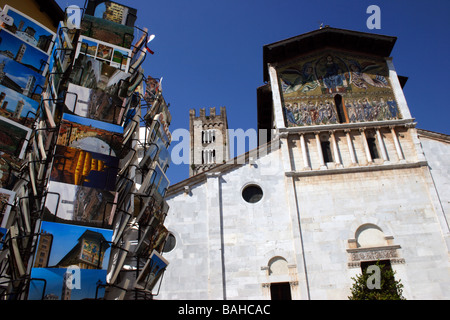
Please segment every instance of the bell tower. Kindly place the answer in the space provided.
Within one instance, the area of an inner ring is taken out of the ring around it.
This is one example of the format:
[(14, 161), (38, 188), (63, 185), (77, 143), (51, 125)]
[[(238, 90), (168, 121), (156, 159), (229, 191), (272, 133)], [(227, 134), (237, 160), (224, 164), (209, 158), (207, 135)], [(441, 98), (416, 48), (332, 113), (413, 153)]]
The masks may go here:
[(206, 115), (205, 109), (200, 109), (200, 113), (197, 117), (194, 109), (190, 109), (190, 160), (189, 177), (208, 170), (214, 166), (223, 163), (229, 159), (229, 147), (227, 129), (228, 129), (226, 111), (225, 107), (220, 107), (220, 113), (216, 115), (216, 108), (212, 107), (209, 111), (209, 115)]

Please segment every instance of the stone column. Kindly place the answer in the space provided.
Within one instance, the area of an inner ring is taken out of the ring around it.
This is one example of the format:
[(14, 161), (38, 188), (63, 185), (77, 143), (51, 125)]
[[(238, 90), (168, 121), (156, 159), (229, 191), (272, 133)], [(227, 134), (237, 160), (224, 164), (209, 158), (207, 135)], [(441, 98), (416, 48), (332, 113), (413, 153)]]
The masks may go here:
[(397, 135), (395, 131), (394, 126), (391, 126), (390, 128), (392, 136), (397, 153), (399, 160), (400, 161), (404, 161), (405, 159), (402, 152), (398, 139)]
[(304, 134), (302, 133), (299, 134), (300, 138), (300, 142), (302, 154), (303, 159), (304, 169), (311, 169), (310, 165), (309, 164), (308, 157), (305, 140), (304, 138)]
[(348, 129), (346, 130), (345, 130), (347, 141), (349, 151), (351, 159), (352, 165), (356, 165), (357, 163), (356, 158), (351, 139), (350, 130)]
[(366, 135), (365, 134), (365, 128), (360, 128), (359, 130), (361, 134), (361, 138), (362, 138), (365, 151), (367, 159), (369, 163), (373, 163), (373, 160), (371, 156), (370, 151), (368, 144)]
[(333, 130), (329, 132), (332, 144), (333, 150), (334, 161), (337, 166), (341, 166), (342, 165), (340, 159), (337, 143), (334, 133), (334, 130)]
[(315, 132), (315, 137), (316, 141), (317, 151), (319, 159), (320, 165), (320, 169), (325, 169), (327, 168), (325, 164), (322, 150), (321, 145), (319, 134), (319, 132)]
[(376, 134), (379, 147), (380, 151), (381, 151), (382, 157), (384, 162), (388, 162), (389, 160), (387, 156), (386, 150), (381, 133), (379, 128), (376, 128)]

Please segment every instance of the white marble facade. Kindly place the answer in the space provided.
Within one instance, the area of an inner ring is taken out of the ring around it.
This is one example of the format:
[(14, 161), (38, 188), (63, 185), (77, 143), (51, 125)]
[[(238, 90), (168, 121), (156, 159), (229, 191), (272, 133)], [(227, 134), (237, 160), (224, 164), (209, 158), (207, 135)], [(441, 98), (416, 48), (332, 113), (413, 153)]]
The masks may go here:
[[(450, 136), (416, 129), (399, 84), (391, 59), (387, 59), (391, 81), (403, 118), (399, 120), (289, 128), (284, 127), (275, 68), (269, 66), (274, 108), (275, 139), (253, 151), (171, 186), (166, 199), (170, 207), (165, 224), (176, 240), (175, 248), (163, 255), (170, 263), (165, 273), (157, 299), (271, 299), (270, 286), (275, 283), (289, 283), (292, 299), (347, 299), (353, 282), (352, 277), (361, 272), (360, 262), (387, 259), (404, 286), (403, 296), (408, 299), (450, 299), (449, 229), (450, 213), (449, 163)], [(263, 193), (262, 198), (254, 204), (243, 200), (243, 190), (250, 185), (259, 186)], [(324, 162), (319, 142), (324, 139), (330, 139), (333, 162)], [(370, 134), (376, 139), (378, 157), (373, 160), (367, 147), (367, 138)]]

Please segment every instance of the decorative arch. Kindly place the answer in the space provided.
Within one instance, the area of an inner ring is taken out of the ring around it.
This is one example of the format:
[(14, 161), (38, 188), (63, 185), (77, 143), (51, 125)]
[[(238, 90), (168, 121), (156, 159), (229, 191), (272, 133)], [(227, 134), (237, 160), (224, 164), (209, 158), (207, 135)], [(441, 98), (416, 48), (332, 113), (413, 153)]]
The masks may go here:
[(355, 238), (357, 247), (371, 247), (384, 246), (388, 244), (384, 233), (382, 229), (374, 224), (369, 223), (362, 225), (356, 230), (355, 234)]
[(391, 264), (406, 263), (402, 257), (400, 252), (401, 246), (394, 243), (394, 237), (390, 235), (386, 235), (382, 228), (380, 228), (377, 224), (371, 223), (366, 223), (359, 225), (353, 233), (354, 237), (347, 240), (348, 264), (349, 268), (358, 268), (361, 266), (361, 262), (381, 260), (389, 260)]
[(280, 255), (272, 255), (270, 259), (269, 258), (266, 265), (261, 267), (261, 269), (264, 273), (263, 280), (261, 284), (264, 297), (275, 299), (273, 294), (282, 287), (284, 287), (284, 291), (289, 297), (289, 299), (297, 299), (299, 294), (298, 289), (298, 278), (296, 265), (289, 264), (287, 259)]
[(269, 276), (272, 275), (288, 275), (289, 271), (288, 264), (286, 259), (280, 256), (276, 256), (269, 260), (268, 266), (268, 270)]

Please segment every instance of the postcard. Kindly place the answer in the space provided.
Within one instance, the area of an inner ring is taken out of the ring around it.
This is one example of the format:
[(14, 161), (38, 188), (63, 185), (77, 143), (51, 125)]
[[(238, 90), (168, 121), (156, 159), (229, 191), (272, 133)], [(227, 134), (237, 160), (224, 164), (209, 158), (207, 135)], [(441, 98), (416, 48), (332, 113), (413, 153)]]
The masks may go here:
[(39, 106), (39, 102), (32, 99), (16, 91), (10, 89), (0, 84), (0, 116), (7, 118), (11, 120), (27, 127), (32, 128), (35, 122), (38, 112)]
[(65, 112), (70, 112), (83, 117), (120, 125), (125, 107), (123, 107), (124, 102), (123, 99), (115, 95), (111, 95), (106, 92), (101, 90), (91, 89), (76, 85), (72, 83), (69, 83), (65, 96), (64, 102), (65, 104)]
[(61, 78), (70, 66), (73, 58), (73, 51), (74, 51), (72, 42), (74, 37), (73, 31), (67, 28), (61, 20), (58, 27), (58, 28), (54, 46), (49, 59), (49, 73), (51, 78), (50, 83), (55, 94), (59, 91), (59, 85)]
[(125, 72), (128, 72), (131, 54), (131, 50), (116, 46), (110, 43), (106, 42), (93, 38), (85, 36), (80, 36), (78, 40), (78, 44), (76, 50), (75, 56), (78, 57), (80, 53), (97, 59), (113, 67), (121, 70)]
[(72, 300), (95, 299), (101, 299), (105, 296), (106, 274), (106, 270), (84, 269), (73, 268), (33, 268), (31, 271), (31, 276), (28, 294), (28, 300)]
[(70, 82), (83, 87), (102, 90), (111, 95), (117, 95), (121, 97), (126, 97), (131, 83), (127, 80), (132, 76), (128, 73), (111, 66), (108, 63), (98, 60), (91, 56), (80, 54), (77, 57), (70, 75)]
[(167, 149), (166, 145), (158, 135), (153, 141), (153, 142), (149, 144), (146, 150), (142, 159), (139, 164), (140, 167), (146, 169), (150, 168), (153, 161), (156, 159), (164, 173), (166, 171), (170, 163), (170, 153)]
[(40, 49), (48, 54), (51, 52), (52, 48), (53, 41), (55, 37), (55, 33), (40, 23), (16, 9), (9, 6), (10, 5), (5, 5), (3, 12), (7, 14), (10, 17), (14, 19), (13, 25), (4, 24), (4, 23), (0, 25), (26, 42)]
[(0, 219), (1, 227), (6, 229), (7, 225), (8, 219), (11, 209), (13, 206), (16, 193), (13, 191), (7, 189), (1, 188), (0, 189)]
[(163, 144), (168, 148), (171, 142), (171, 134), (169, 130), (168, 125), (164, 122), (164, 118), (161, 114), (157, 114), (153, 119), (147, 133), (146, 133), (144, 138), (146, 143), (151, 143), (158, 137), (162, 140)]
[(146, 48), (148, 36), (148, 32), (147, 34), (148, 29), (144, 27), (143, 33), (136, 43), (132, 46), (131, 58), (130, 65), (130, 72), (135, 72), (141, 65), (145, 59), (147, 52)]
[(16, 182), (21, 171), (22, 166), (24, 161), (14, 156), (4, 152), (0, 151), (0, 187), (7, 189), (13, 189)]
[(123, 138), (123, 127), (121, 126), (101, 121), (64, 113), (61, 120), (58, 138), (56, 144), (81, 149), (86, 151), (95, 152), (115, 157), (121, 157), (124, 149), (122, 144)]
[(156, 193), (151, 196), (150, 201), (144, 202), (142, 208), (140, 208), (138, 203), (135, 203), (135, 212), (139, 210), (139, 214), (136, 219), (141, 226), (147, 226), (150, 222), (152, 218), (156, 218), (160, 223), (164, 223), (167, 214), (169, 209), (169, 205), (167, 203), (161, 195)]
[(3, 248), (3, 244), (5, 243), (6, 239), (6, 235), (8, 231), (8, 229), (1, 227), (0, 228), (0, 252)]
[(143, 179), (142, 183), (138, 190), (138, 194), (149, 195), (153, 194), (155, 191), (164, 197), (165, 194), (170, 183), (167, 177), (159, 165), (157, 161), (153, 161), (153, 162), (147, 173)]
[(0, 27), (0, 54), (4, 55), (25, 66), (42, 75), (45, 75), (48, 68), (49, 55), (41, 50), (37, 48), (32, 46), (21, 39), (15, 36), (8, 31)]
[(122, 239), (122, 235), (129, 222), (132, 217), (132, 213), (130, 211), (133, 209), (130, 207), (126, 209), (128, 210), (119, 210), (118, 215), (120, 212), (120, 219), (116, 219), (114, 222), (113, 231), (114, 229), (113, 238), (113, 245), (117, 245), (118, 241)]
[(165, 270), (169, 263), (164, 257), (154, 250), (151, 254), (149, 259), (145, 265), (143, 269), (136, 280), (135, 287), (143, 290), (150, 291), (153, 289)]
[(155, 121), (160, 123), (160, 131), (161, 129), (164, 131), (165, 137), (163, 137), (163, 141), (168, 141), (170, 144), (171, 140), (171, 134), (169, 128), (170, 123), (169, 122), (167, 116), (167, 114), (161, 110), (161, 112), (157, 114), (154, 118), (154, 122)]
[(124, 25), (131, 27), (134, 27), (135, 20), (137, 19), (137, 10), (112, 1), (98, 0), (89, 0), (87, 6), (86, 10), (86, 14), (90, 15)]
[(134, 36), (134, 28), (104, 19), (93, 16), (86, 14), (85, 13), (81, 22), (81, 35), (92, 38), (97, 39), (110, 44), (128, 49), (130, 49), (133, 42)]
[(145, 77), (144, 74), (144, 70), (140, 66), (137, 70), (133, 70), (131, 73), (131, 77), (129, 78), (129, 82), (126, 93), (124, 92), (125, 96), (128, 97), (130, 96), (137, 91), (139, 91), (139, 94), (143, 95), (143, 88), (142, 84)]
[[(152, 105), (155, 101), (161, 94), (161, 79), (154, 78), (148, 75), (147, 79), (144, 80), (146, 85), (145, 93), (144, 98), (145, 99), (147, 103)], [(150, 117), (153, 118), (155, 114)]]
[(13, 263), (13, 272), (17, 273), (16, 277), (21, 277), (25, 275), (26, 273), (26, 268), (21, 255), (21, 241), (18, 241), (19, 231), (17, 225), (16, 226), (15, 224), (10, 226), (9, 231), (11, 241), (11, 245), (10, 249), (12, 253), (11, 255)]
[[(76, 266), (82, 269), (96, 269), (107, 270), (110, 256), (112, 235), (112, 230), (87, 226), (83, 226), (45, 221), (42, 221), (40, 228), (40, 234), (33, 265), (34, 268), (66, 268), (72, 266)], [(39, 258), (44, 257), (44, 259)]]
[(50, 86), (47, 86), (45, 91), (43, 92), (42, 97), (42, 104), (45, 114), (46, 123), (48, 123), (49, 128), (55, 128), (56, 124), (54, 119), (55, 111), (56, 107), (55, 100), (52, 96), (51, 90)]
[(5, 55), (0, 54), (0, 84), (23, 95), (36, 101), (40, 101), (41, 94), (45, 85), (45, 77), (20, 63)]
[(3, 151), (19, 158), (19, 159), (23, 159), (27, 148), (28, 142), (30, 138), (32, 130), (11, 120), (4, 117), (0, 116), (0, 151)]
[(24, 183), (19, 186), (17, 184), (15, 187), (17, 203), (16, 204), (17, 208), (20, 213), (16, 217), (20, 219), (21, 217), (21, 223), (26, 234), (31, 234), (30, 200), (31, 197), (29, 197), (28, 188), (25, 183)]
[(127, 145), (130, 140), (134, 135), (136, 131), (136, 128), (140, 127), (139, 126), (139, 119), (140, 121), (139, 114), (135, 112), (137, 111), (135, 110), (129, 110), (129, 113), (126, 118), (124, 125), (124, 136), (123, 145)]
[(48, 221), (106, 228), (112, 228), (113, 221), (117, 202), (117, 192), (108, 190), (104, 190), (76, 185), (50, 181), (48, 185), (47, 193), (44, 205), (44, 220)]
[(145, 26), (141, 31), (142, 31), (142, 33), (139, 38), (132, 47), (131, 58), (132, 58), (131, 63), (132, 64), (139, 59), (139, 52), (146, 52), (145, 48), (149, 38), (148, 37), (148, 30)]
[(136, 248), (136, 252), (140, 255), (147, 256), (153, 251), (161, 252), (164, 246), (166, 240), (169, 234), (167, 228), (157, 219), (154, 216), (145, 230)]
[(111, 267), (108, 274), (107, 275), (107, 279), (108, 283), (115, 283), (120, 272), (121, 271), (131, 245), (131, 241), (125, 241), (124, 247), (123, 248), (117, 247), (115, 252), (111, 260)]
[(116, 186), (116, 181), (117, 177), (119, 160), (118, 158), (102, 154), (64, 146), (56, 145), (54, 158), (49, 180), (88, 187), (114, 191)]

